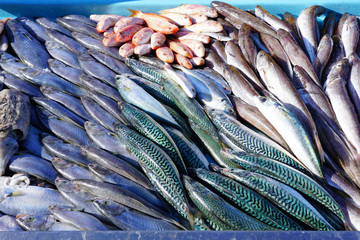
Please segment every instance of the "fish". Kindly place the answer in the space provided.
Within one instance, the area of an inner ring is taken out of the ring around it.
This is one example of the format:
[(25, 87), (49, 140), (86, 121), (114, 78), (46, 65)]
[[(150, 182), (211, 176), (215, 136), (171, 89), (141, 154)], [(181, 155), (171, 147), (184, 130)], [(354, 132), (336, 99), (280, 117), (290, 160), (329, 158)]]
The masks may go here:
[(176, 53), (183, 55), (184, 57), (191, 58), (193, 57), (193, 55), (190, 49), (185, 45), (180, 42), (177, 41), (167, 40), (167, 44), (171, 50), (175, 52)]
[(55, 59), (49, 59), (48, 62), (49, 67), (52, 72), (62, 78), (80, 87), (83, 87), (83, 85), (80, 80), (80, 75), (85, 74), (85, 72), (81, 70), (77, 69), (67, 65), (60, 61)]
[[(190, 59), (181, 54), (177, 53), (175, 53), (174, 56), (176, 62), (183, 67), (187, 69), (192, 69), (192, 67), (193, 67), (191, 62)], [(191, 96), (194, 94), (189, 95)]]
[(242, 27), (240, 27), (238, 34), (238, 44), (244, 57), (253, 69), (256, 65), (256, 61), (257, 49), (255, 45), (250, 36), (250, 31), (249, 27), (245, 24), (243, 24)]
[(192, 24), (193, 24), (191, 17), (185, 14), (177, 13), (173, 12), (170, 12), (166, 13), (160, 13), (160, 16), (163, 16), (169, 19), (175, 24), (178, 26), (188, 26)]
[(210, 47), (213, 51), (215, 53), (219, 56), (222, 61), (223, 62), (227, 62), (227, 56), (224, 49), (224, 44), (218, 40), (215, 40), (211, 45)]
[(58, 222), (56, 222), (56, 220), (53, 215), (45, 214), (41, 215), (27, 214), (17, 214), (16, 219), (17, 223), (23, 228), (28, 231), (79, 231), (81, 230), (72, 225), (64, 223)]
[(97, 22), (93, 20), (86, 16), (73, 14), (69, 14), (71, 15), (66, 15), (61, 18), (68, 19), (69, 19), (80, 22), (85, 23), (91, 26), (96, 27)]
[(115, 33), (111, 33), (109, 34), (103, 38), (102, 42), (104, 46), (109, 47), (118, 47), (122, 45), (122, 43), (116, 40), (116, 35)]
[(117, 23), (119, 21), (125, 17), (123, 17), (118, 15), (116, 16), (112, 15), (114, 16), (105, 16), (101, 18), (102, 19), (98, 21), (96, 25), (96, 30), (99, 32), (104, 32), (111, 27), (115, 26)]
[(346, 12), (344, 13), (343, 13), (339, 20), (337, 22), (335, 31), (334, 35), (338, 35), (340, 36), (342, 32), (343, 26), (345, 22), (351, 15), (347, 12)]
[(166, 35), (176, 33), (179, 29), (176, 25), (172, 23), (172, 21), (167, 18), (154, 13), (144, 13), (138, 10), (137, 11), (130, 9), (129, 10), (131, 13), (130, 17), (136, 17), (140, 18), (144, 20), (148, 26), (150, 28), (157, 32), (159, 32)]
[(187, 14), (188, 17), (189, 15), (192, 24), (195, 24), (203, 22), (209, 19), (208, 18), (205, 14), (198, 13), (194, 13), (196, 14)]
[(192, 14), (203, 14), (208, 17), (213, 18), (219, 17), (218, 16), (218, 14), (215, 9), (204, 5), (196, 4), (181, 4), (180, 6), (170, 9), (161, 10), (160, 13), (173, 13)]
[(348, 92), (350, 97), (353, 102), (358, 114), (359, 114), (360, 110), (360, 100), (359, 91), (360, 89), (358, 88), (359, 84), (360, 76), (360, 65), (359, 58), (354, 54), (349, 56), (349, 60), (351, 65), (351, 70), (348, 78), (346, 82), (347, 84)]
[(159, 32), (154, 32), (151, 36), (150, 40), (151, 48), (152, 49), (154, 50), (159, 48), (160, 47), (164, 45), (162, 44), (164, 44), (166, 40), (166, 36), (163, 34)]
[(53, 157), (51, 161), (52, 165), (53, 165), (57, 172), (59, 172), (61, 176), (69, 180), (80, 179), (88, 179), (97, 181), (101, 180), (86, 167), (88, 166), (83, 166), (67, 160), (61, 158), (55, 157)]
[[(45, 31), (46, 33), (51, 39), (52, 40), (61, 45), (65, 47), (74, 53), (77, 54), (86, 52), (86, 48), (82, 46), (79, 42), (74, 40), (71, 36), (68, 36), (56, 31), (57, 30), (47, 29)], [(71, 35), (82, 34), (84, 33), (80, 33), (76, 32)], [(85, 35), (87, 36), (92, 38), (92, 37), (86, 34)]]
[(43, 27), (47, 29), (53, 30), (65, 35), (69, 37), (71, 37), (71, 32), (68, 30), (59, 25), (59, 24), (48, 18), (42, 17), (38, 18), (36, 18), (35, 21)]
[(319, 43), (316, 55), (314, 60), (312, 64), (313, 64), (314, 69), (319, 79), (322, 79), (322, 74), (324, 69), (330, 58), (334, 43), (332, 37), (331, 39), (330, 35), (326, 34), (321, 39)]
[(190, 32), (182, 31), (179, 31), (173, 35), (178, 38), (180, 40), (185, 39), (192, 40), (196, 40), (200, 41), (205, 44), (208, 44), (210, 41), (210, 37), (207, 35), (202, 33)]
[(169, 47), (163, 46), (165, 47), (160, 47), (156, 49), (156, 56), (161, 60), (167, 63), (171, 63), (174, 62), (174, 55), (172, 51)]
[(129, 43), (124, 43), (119, 49), (119, 53), (121, 57), (126, 58), (127, 58), (133, 55), (134, 53), (135, 45), (131, 44), (133, 43), (127, 42)]
[(194, 57), (190, 59), (190, 62), (192, 66), (202, 66), (206, 63), (205, 62), (204, 58), (200, 57)]
[(46, 35), (44, 27), (41, 26), (41, 25), (30, 19), (25, 17), (19, 17), (15, 19), (34, 37), (38, 40), (38, 41), (43, 43), (49, 40), (51, 39)]
[(127, 26), (134, 25), (144, 25), (145, 23), (143, 19), (135, 17), (124, 17), (120, 19), (119, 19), (116, 23), (114, 27), (114, 33), (117, 33), (122, 29)]
[(28, 135), (24, 141), (22, 141), (22, 148), (26, 150), (28, 152), (36, 156), (46, 160), (51, 161), (51, 157), (43, 145), (41, 140), (42, 140), (40, 135), (43, 133), (39, 129), (32, 125), (30, 125)]
[(93, 91), (95, 91), (99, 93), (107, 96), (115, 101), (122, 100), (122, 99), (120, 95), (116, 89), (91, 76), (86, 74), (81, 74), (79, 77), (80, 80), (84, 87), (88, 88), (89, 89), (93, 89)]
[(45, 42), (45, 46), (47, 50), (53, 58), (58, 60), (74, 68), (81, 70), (81, 67), (78, 61), (77, 56), (74, 52), (71, 51), (67, 48), (55, 42), (50, 40)]
[(124, 43), (132, 40), (133, 36), (144, 27), (140, 25), (129, 25), (125, 27), (120, 29), (116, 34), (115, 40), (120, 43)]
[(321, 35), (322, 37), (327, 34), (329, 34), (330, 37), (334, 35), (335, 33), (336, 26), (337, 22), (337, 17), (335, 12), (334, 11), (330, 11), (326, 16), (324, 20), (324, 22), (321, 31)]
[(141, 55), (146, 55), (150, 53), (151, 51), (151, 47), (150, 43), (146, 43), (148, 44), (137, 45), (134, 49), (134, 54)]
[(188, 47), (191, 51), (193, 55), (193, 56), (197, 57), (201, 57), (201, 58), (205, 56), (205, 48), (202, 42), (197, 40), (193, 40), (183, 39), (178, 41)]
[(2, 83), (9, 88), (17, 90), (26, 94), (30, 97), (42, 97), (42, 93), (39, 91), (38, 87), (24, 80), (19, 78), (14, 75), (4, 72), (0, 74), (0, 82)]
[(348, 57), (352, 54), (356, 53), (356, 49), (358, 44), (359, 38), (359, 30), (358, 21), (355, 16), (351, 16), (346, 19), (346, 20), (343, 25), (341, 33), (341, 37), (343, 41), (344, 45), (345, 52), (345, 56)]
[(221, 24), (214, 20), (206, 20), (206, 21), (194, 24), (181, 28), (181, 31), (187, 31), (201, 33), (205, 32), (216, 33), (221, 32), (223, 31), (223, 27)]
[(94, 26), (91, 26), (85, 23), (69, 19), (63, 18), (58, 18), (55, 20), (59, 23), (58, 24), (72, 32), (79, 32), (87, 34), (95, 38), (101, 39), (102, 37)]
[(148, 28), (143, 28), (137, 32), (132, 38), (132, 43), (137, 46), (138, 45), (146, 44), (146, 43), (150, 42), (150, 39), (152, 35), (154, 32), (152, 29)]

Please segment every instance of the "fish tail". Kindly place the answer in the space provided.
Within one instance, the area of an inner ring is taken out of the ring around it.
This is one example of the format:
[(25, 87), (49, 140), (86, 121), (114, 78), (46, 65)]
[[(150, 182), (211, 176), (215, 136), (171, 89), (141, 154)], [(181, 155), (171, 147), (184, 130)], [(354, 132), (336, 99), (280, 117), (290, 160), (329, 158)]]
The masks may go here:
[(140, 11), (139, 10), (127, 9), (130, 11), (131, 15), (128, 17), (136, 17), (137, 15)]

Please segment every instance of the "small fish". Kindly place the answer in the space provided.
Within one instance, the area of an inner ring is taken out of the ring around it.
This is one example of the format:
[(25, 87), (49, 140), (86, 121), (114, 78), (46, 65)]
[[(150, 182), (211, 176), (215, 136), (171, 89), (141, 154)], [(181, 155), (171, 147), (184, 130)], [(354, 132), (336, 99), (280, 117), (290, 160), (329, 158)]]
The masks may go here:
[(180, 29), (167, 18), (154, 13), (144, 13), (138, 10), (137, 11), (129, 9), (131, 13), (130, 17), (138, 17), (143, 19), (147, 24), (149, 28), (153, 29), (153, 30), (167, 35), (168, 34), (173, 34), (175, 33)]
[(322, 73), (324, 69), (330, 58), (333, 48), (334, 43), (332, 38), (327, 34), (325, 34), (321, 39), (319, 43), (317, 51), (316, 56), (313, 63), (312, 62), (315, 71), (319, 79), (322, 79)]
[(133, 36), (141, 29), (144, 27), (140, 25), (129, 25), (119, 30), (116, 34), (116, 41), (121, 42), (119, 43), (124, 43), (132, 40)]
[(175, 53), (175, 61), (180, 65), (188, 69), (192, 69), (192, 67), (193, 67), (191, 62), (189, 61), (191, 60), (182, 55), (177, 53)]
[(91, 26), (96, 27), (97, 22), (93, 20), (92, 20), (88, 17), (82, 15), (78, 15), (73, 14), (69, 15), (66, 15), (61, 18), (68, 19), (69, 19), (80, 22), (85, 23)]
[(132, 41), (132, 43), (137, 46), (138, 45), (140, 45), (145, 44), (150, 42), (150, 39), (152, 35), (154, 32), (152, 29), (148, 28), (144, 28), (140, 30), (133, 36)]
[(356, 49), (359, 41), (359, 30), (358, 21), (355, 16), (351, 16), (346, 19), (342, 28), (341, 37), (344, 44), (345, 54), (346, 57), (348, 57), (352, 54), (356, 53)]
[(109, 17), (118, 18), (120, 19), (124, 16), (112, 14), (91, 14), (89, 17), (90, 20), (97, 22), (99, 22), (101, 19)]
[(61, 176), (69, 180), (80, 179), (88, 179), (98, 181), (100, 181), (100, 179), (90, 171), (87, 167), (87, 166), (80, 165), (70, 161), (61, 158), (55, 157), (53, 157), (51, 162), (57, 172), (61, 174)]
[(114, 32), (117, 33), (122, 29), (127, 26), (134, 25), (144, 25), (145, 23), (143, 19), (135, 17), (123, 17), (125, 18), (121, 18), (115, 25), (114, 28)]
[[(52, 40), (61, 45), (67, 48), (76, 54), (82, 53), (86, 52), (86, 48), (82, 46), (79, 42), (73, 39), (73, 38), (51, 29), (45, 29), (46, 33), (51, 39)], [(96, 39), (92, 37), (86, 34), (84, 34), (86, 36), (92, 39)], [(73, 34), (75, 35), (79, 34), (83, 34), (83, 33), (74, 32)], [(99, 42), (100, 40), (97, 39)]]
[(105, 37), (103, 38), (102, 42), (104, 46), (109, 47), (117, 47), (121, 46), (122, 43), (117, 41), (116, 38), (116, 34), (114, 33), (110, 33), (112, 34), (109, 34)]
[(191, 18), (187, 15), (179, 13), (175, 13), (169, 12), (171, 13), (161, 13), (160, 16), (163, 16), (169, 19), (175, 24), (178, 26), (188, 26), (192, 24), (193, 24)]
[(132, 42), (128, 42), (124, 44), (119, 48), (119, 55), (125, 58), (132, 56), (134, 54), (134, 50), (136, 46), (131, 43)]
[[(171, 81), (172, 81), (180, 86), (184, 91), (187, 95), (188, 97), (193, 98), (195, 97), (196, 93), (195, 87), (193, 85), (184, 75), (174, 71), (170, 65), (166, 63), (164, 67), (164, 68), (170, 79), (168, 80)], [(179, 55), (175, 54), (175, 60), (178, 61), (178, 59), (180, 56), (187, 60), (186, 58), (181, 55)]]
[(205, 48), (202, 42), (201, 42), (197, 40), (181, 39), (183, 40), (179, 40), (179, 41), (190, 49), (193, 55), (193, 56), (200, 57), (202, 57), (201, 58), (205, 56)]
[(71, 51), (67, 48), (59, 44), (54, 41), (46, 41), (45, 44), (45, 46), (47, 50), (53, 58), (58, 60), (74, 68), (81, 70), (81, 67), (78, 61), (77, 56), (74, 52)]
[(192, 66), (203, 66), (205, 63), (205, 59), (201, 57), (194, 57), (190, 59), (190, 64), (191, 62)]
[(80, 229), (70, 224), (63, 223), (61, 222), (57, 222), (54, 216), (55, 215), (50, 215), (46, 214), (42, 215), (26, 214), (17, 214), (16, 219), (17, 223), (23, 228), (28, 231), (81, 231)]
[(208, 44), (210, 41), (210, 37), (208, 35), (201, 33), (190, 32), (184, 31), (179, 31), (175, 34), (174, 34), (179, 40), (186, 39), (192, 40), (196, 40), (200, 41), (205, 44)]
[(41, 25), (30, 19), (25, 17), (19, 17), (15, 19), (18, 21), (19, 21), (22, 26), (32, 35), (39, 41), (41, 42), (45, 42), (49, 40), (51, 39), (47, 36), (45, 32), (45, 28), (41, 26)]
[(191, 58), (193, 57), (193, 55), (190, 49), (185, 45), (180, 42), (172, 40), (167, 40), (167, 43), (170, 49), (176, 53), (177, 53), (184, 56), (184, 57)]
[(200, 33), (207, 32), (215, 32), (215, 33), (224, 31), (223, 30), (223, 26), (221, 24), (214, 20), (206, 20), (206, 21), (195, 24), (181, 28), (181, 31), (187, 31)]
[(151, 49), (155, 50), (156, 49), (160, 47), (165, 43), (166, 39), (165, 35), (159, 32), (154, 32), (151, 36), (150, 42), (151, 44)]
[(172, 63), (174, 60), (174, 55), (172, 50), (168, 47), (161, 47), (156, 49), (156, 56), (163, 61), (167, 63)]
[(134, 49), (134, 53), (138, 55), (145, 55), (150, 53), (151, 51), (151, 47), (150, 43), (146, 43), (148, 44), (137, 45)]
[(117, 73), (117, 74), (132, 73), (132, 71), (121, 61), (109, 55), (97, 50), (91, 49), (90, 50), (89, 48), (88, 53), (98, 61), (109, 68), (113, 71)]
[(119, 16), (106, 16), (101, 19), (101, 20), (97, 22), (96, 29), (99, 32), (104, 32), (111, 27), (115, 26), (116, 23), (120, 20), (124, 18), (125, 17)]
[(208, 17), (204, 14), (198, 13), (194, 13), (196, 14), (186, 14), (189, 16), (192, 23), (193, 24), (195, 24), (203, 22), (208, 20)]
[(192, 14), (203, 14), (208, 17), (213, 18), (219, 17), (217, 11), (213, 8), (204, 5), (196, 4), (181, 4), (180, 6), (170, 9), (161, 10), (160, 12), (163, 13), (167, 13), (171, 12), (173, 13)]
[(60, 25), (69, 30), (73, 32), (79, 32), (87, 34), (95, 38), (101, 39), (102, 37), (102, 35), (97, 32), (95, 27), (89, 25), (85, 23), (79, 22), (74, 20), (61, 18), (57, 18), (56, 20)]

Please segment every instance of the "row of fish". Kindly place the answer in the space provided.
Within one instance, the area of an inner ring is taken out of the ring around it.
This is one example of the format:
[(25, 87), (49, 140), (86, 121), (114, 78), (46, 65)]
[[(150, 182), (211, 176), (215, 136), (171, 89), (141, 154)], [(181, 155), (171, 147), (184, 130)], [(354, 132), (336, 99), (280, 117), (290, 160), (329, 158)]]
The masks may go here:
[[(175, 230), (359, 230), (359, 195), (357, 140), (357, 114), (352, 102), (356, 92), (346, 87), (345, 82), (357, 79), (357, 65), (348, 63), (357, 61), (358, 36), (348, 33), (356, 22), (354, 16), (344, 14), (337, 25), (337, 15), (329, 10), (321, 30), (317, 25), (316, 16), (325, 11), (321, 6), (313, 6), (304, 10), (297, 19), (286, 12), (282, 21), (258, 6), (253, 14), (222, 2), (215, 1), (210, 4), (223, 19), (219, 20), (231, 41), (212, 41), (205, 54), (206, 68), (188, 69), (180, 65), (167, 63), (154, 56), (121, 57), (117, 48), (104, 46), (97, 22), (84, 16), (69, 15), (56, 19), (38, 18), (34, 21), (27, 18), (5, 19), (2, 33), (8, 41), (8, 47), (0, 52), (1, 81), (3, 89), (0, 94), (0, 210), (4, 215), (0, 217), (0, 230), (22, 231)], [(315, 33), (322, 31), (331, 45), (316, 42), (319, 46), (312, 61), (307, 32), (301, 29), (303, 25)], [(334, 35), (336, 28), (341, 28), (340, 35)], [(290, 19), (298, 22), (298, 26), (292, 25)], [(350, 48), (348, 41), (356, 41)], [(190, 5), (196, 9), (200, 5)]]

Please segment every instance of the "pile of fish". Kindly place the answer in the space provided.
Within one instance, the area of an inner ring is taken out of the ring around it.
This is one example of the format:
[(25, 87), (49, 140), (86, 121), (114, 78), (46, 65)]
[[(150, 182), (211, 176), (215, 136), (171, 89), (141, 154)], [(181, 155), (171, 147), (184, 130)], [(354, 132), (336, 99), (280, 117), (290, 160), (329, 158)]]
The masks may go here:
[[(348, 13), (340, 14), (319, 6), (312, 6), (303, 10), (297, 18), (286, 12), (281, 20), (259, 6), (253, 11), (244, 11), (223, 2), (213, 1), (210, 8), (218, 14), (217, 22), (222, 24), (224, 41), (212, 40), (206, 45), (205, 67), (188, 69), (178, 64), (169, 64), (152, 55), (125, 58), (119, 55), (119, 47), (103, 46), (103, 36), (96, 29), (100, 22), (78, 15), (67, 15), (53, 20), (41, 17), (34, 20), (22, 17), (0, 21), (1, 38), (0, 49), (1, 84), (0, 101), (0, 213), (0, 231), (188, 230), (329, 230), (360, 230), (360, 194), (359, 153), (360, 147), (359, 98), (360, 86), (359, 43), (359, 27), (356, 17)], [(180, 9), (196, 9), (205, 7), (197, 5), (182, 5)], [(327, 15), (321, 25), (317, 17), (323, 14)]]

